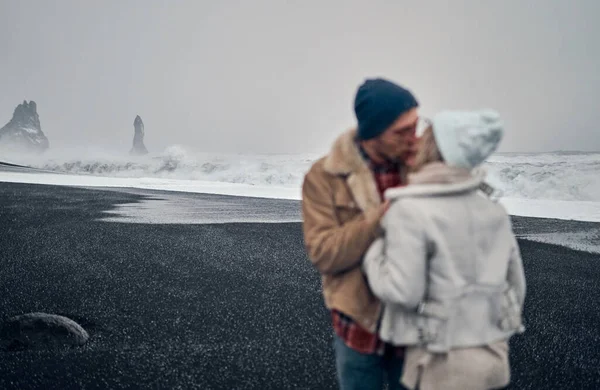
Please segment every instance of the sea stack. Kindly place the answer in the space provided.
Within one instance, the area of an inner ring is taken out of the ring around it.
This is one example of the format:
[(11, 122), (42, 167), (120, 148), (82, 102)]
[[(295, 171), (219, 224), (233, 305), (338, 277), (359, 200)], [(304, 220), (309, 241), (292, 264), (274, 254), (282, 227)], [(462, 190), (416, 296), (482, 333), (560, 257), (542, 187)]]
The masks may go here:
[(144, 137), (144, 125), (141, 118), (138, 114), (134, 121), (134, 133), (133, 146), (130, 152), (131, 155), (144, 155), (148, 153), (143, 141)]
[(35, 101), (25, 101), (15, 108), (12, 119), (6, 125), (0, 129), (0, 149), (3, 150), (13, 152), (39, 153), (43, 152), (49, 148), (49, 141), (42, 131)]

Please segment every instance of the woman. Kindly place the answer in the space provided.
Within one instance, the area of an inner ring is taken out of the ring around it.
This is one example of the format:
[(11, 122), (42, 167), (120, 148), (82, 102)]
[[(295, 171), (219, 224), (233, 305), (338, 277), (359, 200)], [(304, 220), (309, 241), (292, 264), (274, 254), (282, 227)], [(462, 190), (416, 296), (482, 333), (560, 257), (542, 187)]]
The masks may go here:
[(519, 249), (506, 211), (486, 195), (490, 187), (485, 184), (483, 170), (476, 170), (497, 147), (502, 137), (502, 126), (496, 113), (491, 111), (475, 112), (445, 112), (438, 114), (422, 136), (415, 160), (414, 171), (409, 177), (409, 186), (388, 190), (385, 196), (393, 202), (382, 222), (385, 236), (375, 241), (365, 256), (363, 267), (373, 293), (381, 299), (385, 306), (379, 330), (382, 339), (394, 344), (407, 346), (402, 383), (410, 389), (488, 389), (506, 386), (510, 380), (507, 339), (515, 333), (522, 331), (521, 313), (525, 292), (525, 281)]

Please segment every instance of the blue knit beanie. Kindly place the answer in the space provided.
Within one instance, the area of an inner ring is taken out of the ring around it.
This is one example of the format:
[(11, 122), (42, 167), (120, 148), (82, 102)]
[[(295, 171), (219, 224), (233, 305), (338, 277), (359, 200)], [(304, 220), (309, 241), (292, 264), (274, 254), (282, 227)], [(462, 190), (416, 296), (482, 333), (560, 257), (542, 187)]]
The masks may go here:
[(374, 138), (383, 133), (399, 116), (412, 109), (418, 107), (418, 103), (416, 99), (410, 91), (398, 85), (383, 79), (379, 78), (366, 80), (359, 88), (355, 97), (354, 108), (358, 123), (358, 138), (362, 140), (366, 140)]

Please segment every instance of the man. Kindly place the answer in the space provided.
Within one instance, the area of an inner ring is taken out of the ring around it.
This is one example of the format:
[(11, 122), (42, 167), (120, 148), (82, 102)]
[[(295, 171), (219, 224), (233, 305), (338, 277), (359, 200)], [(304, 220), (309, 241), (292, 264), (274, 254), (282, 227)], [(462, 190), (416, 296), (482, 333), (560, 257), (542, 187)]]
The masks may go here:
[(360, 269), (362, 258), (369, 246), (380, 233), (379, 222), (389, 205), (382, 200), (385, 189), (405, 184), (404, 178), (408, 159), (414, 154), (418, 103), (411, 92), (387, 80), (375, 79), (366, 81), (357, 91), (354, 107), (358, 125), (357, 129), (341, 135), (335, 142), (329, 154), (315, 163), (305, 177), (302, 202), (305, 244), (311, 261), (321, 274), (325, 304), (331, 312), (334, 329), (336, 364), (340, 386), (343, 390), (354, 389), (382, 389), (386, 377), (391, 389), (403, 388), (399, 384), (402, 368), (403, 351), (381, 341), (377, 335), (377, 327), (382, 305), (373, 295)]

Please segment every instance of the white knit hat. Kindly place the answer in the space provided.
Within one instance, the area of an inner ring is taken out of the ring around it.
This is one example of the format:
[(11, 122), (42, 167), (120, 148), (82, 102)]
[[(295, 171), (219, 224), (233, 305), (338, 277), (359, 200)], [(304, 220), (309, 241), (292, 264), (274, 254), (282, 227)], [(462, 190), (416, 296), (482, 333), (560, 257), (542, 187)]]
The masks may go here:
[(484, 162), (497, 148), (503, 136), (503, 127), (498, 113), (492, 110), (483, 110), (479, 111), (443, 111), (433, 117), (433, 131), (437, 146), (446, 164), (452, 166), (472, 169)]

